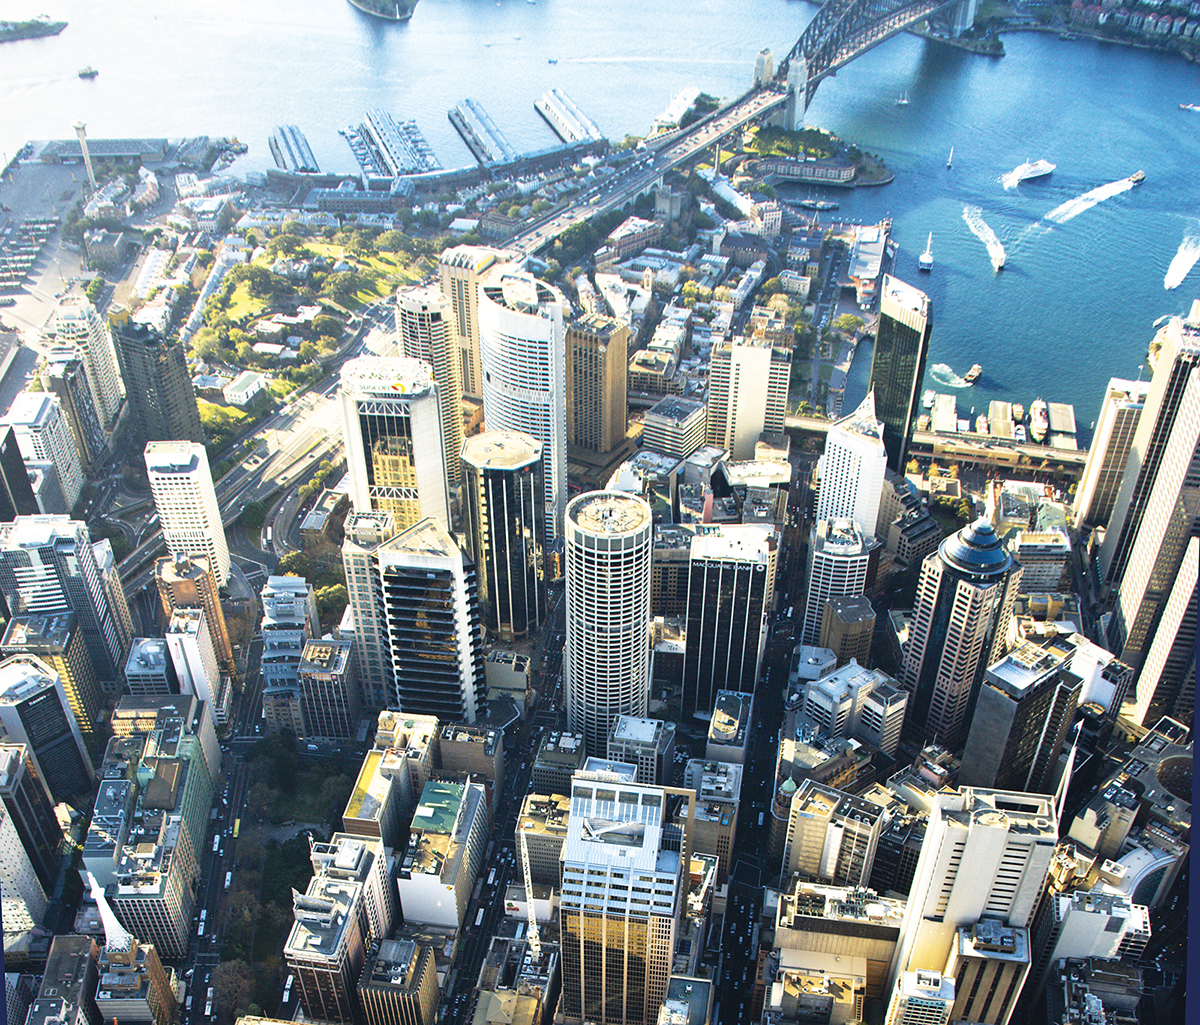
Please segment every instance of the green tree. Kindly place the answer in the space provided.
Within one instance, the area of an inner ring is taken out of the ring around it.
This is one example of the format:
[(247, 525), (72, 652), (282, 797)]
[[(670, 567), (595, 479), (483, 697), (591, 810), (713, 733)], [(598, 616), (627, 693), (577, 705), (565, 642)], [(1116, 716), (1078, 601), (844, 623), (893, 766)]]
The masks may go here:
[(333, 624), (340, 621), (348, 603), (348, 592), (346, 586), (338, 584), (321, 588), (314, 592), (319, 613), (323, 622), (329, 624)]
[(343, 324), (338, 318), (325, 314), (319, 314), (313, 318), (313, 332), (318, 335), (328, 335), (336, 339), (341, 337), (343, 329)]
[(853, 334), (860, 330), (866, 323), (863, 319), (853, 314), (846, 313), (839, 316), (833, 322), (833, 327), (848, 334)]
[(264, 523), (268, 507), (265, 503), (258, 501), (253, 501), (244, 506), (237, 521), (248, 530), (260, 530)]
[(304, 363), (309, 363), (316, 359), (318, 353), (317, 348), (312, 342), (304, 342), (299, 346), (298, 354), (300, 361)]

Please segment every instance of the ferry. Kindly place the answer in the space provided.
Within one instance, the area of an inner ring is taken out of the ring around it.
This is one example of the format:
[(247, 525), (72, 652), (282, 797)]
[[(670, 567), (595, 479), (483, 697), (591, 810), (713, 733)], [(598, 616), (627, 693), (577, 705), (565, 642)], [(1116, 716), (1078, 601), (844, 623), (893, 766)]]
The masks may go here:
[(1127, 180), (1136, 186), (1145, 181), (1145, 171), (1140, 169), (1130, 176)]
[(1011, 408), (1012, 420), (1014, 424), (1023, 424), (1025, 417), (1025, 409), (1022, 403), (1014, 403)]
[(975, 363), (964, 376), (964, 381), (969, 384), (972, 384), (981, 376), (983, 368), (980, 364)]
[(1013, 177), (1017, 183), (1046, 176), (1050, 174), (1056, 169), (1056, 165), (1044, 159), (1031, 162), (1028, 161), (1014, 169), (1012, 173)]
[(78, 76), (82, 79), (93, 79), (100, 73), (94, 67), (89, 66), (82, 69), (78, 72)]
[(920, 271), (930, 272), (933, 265), (933, 255), (931, 250), (932, 238), (932, 233), (930, 233), (927, 241), (927, 245), (923, 253), (920, 254), (918, 262)]
[(1030, 413), (1030, 433), (1035, 441), (1042, 442), (1046, 437), (1049, 425), (1048, 420), (1048, 407), (1045, 401), (1040, 397), (1031, 404)]
[(799, 200), (798, 205), (806, 209), (825, 211), (835, 210), (839, 208), (839, 204), (835, 201), (825, 200), (810, 199)]
[(925, 408), (932, 408), (936, 400), (936, 391), (933, 389), (928, 389), (923, 393), (922, 404)]

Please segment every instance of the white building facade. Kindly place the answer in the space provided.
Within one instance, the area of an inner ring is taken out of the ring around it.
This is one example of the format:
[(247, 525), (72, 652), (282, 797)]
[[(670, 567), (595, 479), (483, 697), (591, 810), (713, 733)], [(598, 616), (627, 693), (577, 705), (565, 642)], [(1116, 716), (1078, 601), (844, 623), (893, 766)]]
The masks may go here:
[(145, 456), (148, 476), (167, 550), (174, 557), (201, 555), (207, 559), (219, 586), (228, 584), (231, 563), (223, 524), (205, 446), (187, 441), (152, 441), (146, 445)]

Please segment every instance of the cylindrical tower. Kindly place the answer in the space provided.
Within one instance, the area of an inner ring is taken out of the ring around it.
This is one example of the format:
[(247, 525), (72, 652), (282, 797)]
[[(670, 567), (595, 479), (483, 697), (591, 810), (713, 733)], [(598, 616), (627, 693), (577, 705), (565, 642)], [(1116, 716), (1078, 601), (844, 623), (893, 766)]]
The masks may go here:
[(493, 636), (505, 641), (524, 636), (540, 627), (545, 609), (543, 561), (545, 522), (541, 442), (523, 432), (493, 430), (466, 439), (461, 454), (463, 477), (463, 523), (468, 552), (477, 566), (480, 605), (487, 629)]
[(646, 500), (623, 492), (598, 491), (579, 496), (567, 506), (564, 523), (566, 563), (566, 646), (564, 658), (564, 690), (570, 728), (584, 735), (588, 754), (604, 756), (609, 730), (618, 715), (646, 716), (648, 702), (649, 608), (653, 515)]

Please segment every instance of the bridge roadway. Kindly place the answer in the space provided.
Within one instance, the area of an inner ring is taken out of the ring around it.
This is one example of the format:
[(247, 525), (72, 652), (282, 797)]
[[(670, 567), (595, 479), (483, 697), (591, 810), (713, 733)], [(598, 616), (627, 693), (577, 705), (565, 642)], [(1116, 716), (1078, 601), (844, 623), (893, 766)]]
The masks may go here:
[(506, 246), (528, 256), (535, 253), (567, 229), (596, 215), (618, 209), (645, 190), (665, 173), (692, 160), (703, 151), (736, 131), (774, 111), (786, 103), (788, 97), (781, 87), (758, 87), (686, 129), (661, 139), (647, 141), (646, 146), (654, 152), (637, 160), (626, 168), (598, 181), (577, 195), (570, 206), (551, 213), (512, 239)]

